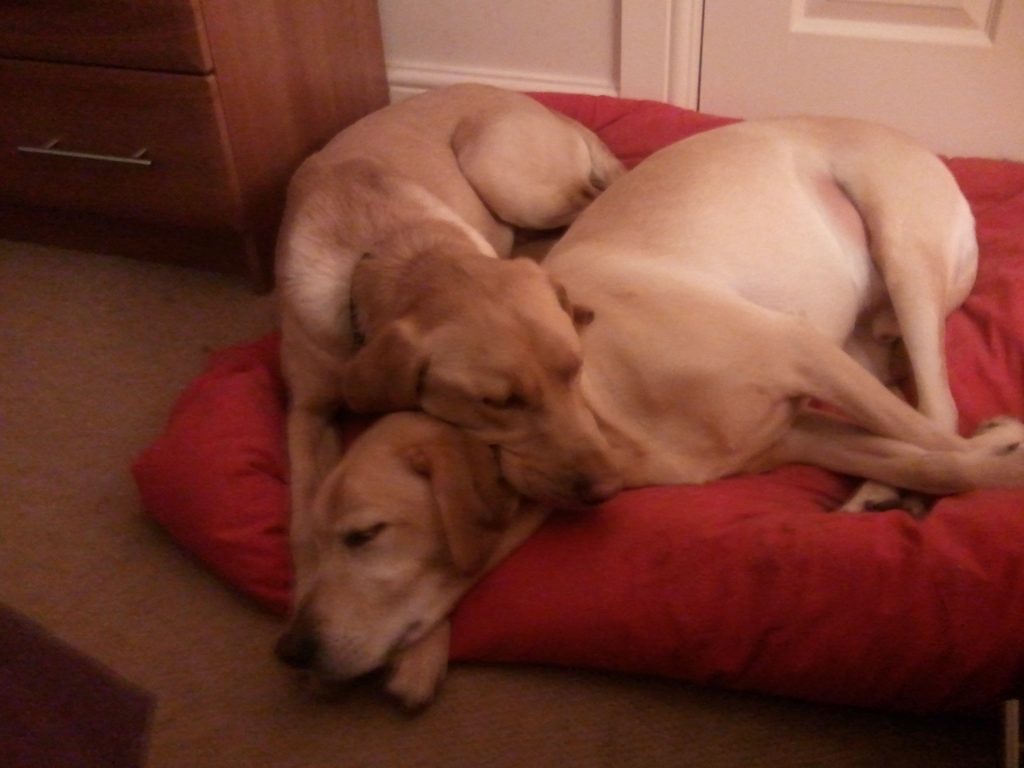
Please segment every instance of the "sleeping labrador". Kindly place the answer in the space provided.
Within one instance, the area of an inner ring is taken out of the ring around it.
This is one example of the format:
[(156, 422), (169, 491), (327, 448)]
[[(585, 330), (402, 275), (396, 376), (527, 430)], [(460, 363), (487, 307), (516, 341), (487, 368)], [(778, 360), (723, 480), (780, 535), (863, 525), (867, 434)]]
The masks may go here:
[[(478, 396), (466, 390), (492, 366), (533, 371), (551, 404), (548, 420), (536, 419), (515, 429), (476, 424), (477, 433), (512, 450), (531, 438), (545, 445), (561, 468), (566, 495), (585, 503), (600, 501), (618, 488), (601, 436), (578, 392), (579, 342), (564, 297), (540, 267), (527, 260), (507, 260), (517, 228), (547, 229), (565, 226), (622, 172), (622, 166), (592, 132), (526, 96), (486, 86), (460, 85), (423, 94), (383, 109), (348, 127), (298, 169), (291, 183), (278, 246), (277, 274), (282, 318), (282, 363), (290, 394), (287, 430), (291, 475), (295, 557), (301, 559), (307, 513), (319, 483), (338, 456), (327, 424), (341, 405), (362, 410), (392, 410), (440, 403), (434, 388), (445, 387), (450, 403)], [(515, 339), (516, 351), (508, 359), (496, 360), (495, 339)], [(362, 272), (360, 300), (352, 301), (353, 273)], [(494, 393), (481, 393), (489, 403)]]
[[(705, 133), (656, 153), (606, 192), (574, 224), (546, 259), (551, 272), (593, 315), (582, 329), (581, 389), (628, 486), (705, 482), (786, 462), (803, 462), (925, 493), (954, 493), (980, 487), (1024, 485), (1022, 425), (1009, 417), (992, 421), (968, 439), (955, 434), (956, 412), (945, 375), (942, 320), (971, 290), (977, 257), (971, 214), (951, 175), (935, 157), (901, 136), (864, 123), (830, 120), (791, 120), (744, 124)], [(387, 429), (368, 431), (325, 486), (315, 517), (319, 557), (279, 651), (283, 659), (339, 681), (385, 664), (394, 667), (390, 690), (411, 705), (426, 702), (443, 676), (447, 659), (447, 613), (466, 589), (536, 526), (544, 510), (532, 506), (519, 514), (497, 477), (508, 467), (472, 436), (423, 415), (390, 415)], [(900, 399), (850, 353), (875, 364), (884, 378), (892, 347), (901, 335), (911, 363), (920, 410)], [(531, 406), (514, 400), (530, 379), (485, 377), (479, 386), (492, 401), (475, 418), (498, 420), (505, 409), (528, 418)], [(524, 453), (519, 481), (542, 490), (544, 470), (534, 478)], [(806, 407), (811, 397), (841, 409), (846, 418)], [(408, 445), (421, 434), (443, 434), (445, 438)], [(464, 474), (458, 484), (445, 477), (460, 463)], [(446, 390), (436, 383), (427, 396), (442, 399)], [(869, 506), (874, 494), (859, 496), (854, 504)], [(456, 489), (476, 488), (460, 502)]]
[(299, 581), (290, 627), (277, 643), (276, 654), (289, 665), (312, 672), (319, 682), (343, 682), (387, 666), (392, 670), (387, 689), (409, 708), (427, 704), (444, 675), (448, 655), (447, 616), (463, 593), (539, 526), (545, 516), (539, 506), (525, 501), (502, 479), (493, 450), (467, 433), (419, 412), (400, 412), (384, 416), (363, 432), (324, 480), (311, 507), (308, 527), (312, 545), (309, 558), (300, 566), (313, 570)]
[[(952, 175), (937, 157), (898, 132), (854, 120), (798, 118), (741, 123), (709, 131), (665, 148), (645, 160), (584, 212), (548, 255), (544, 265), (574, 299), (594, 312), (594, 320), (583, 332), (585, 394), (628, 485), (700, 483), (796, 461), (928, 494), (954, 493), (982, 486), (1019, 484), (1024, 478), (1020, 423), (1007, 418), (986, 426), (985, 434), (969, 440), (957, 435), (957, 413), (946, 377), (944, 319), (970, 292), (978, 263), (973, 216)], [(917, 410), (886, 387), (887, 361), (899, 339), (906, 352), (916, 392)], [(856, 497), (851, 509), (898, 503), (878, 498), (878, 490)], [(829, 412), (806, 407), (811, 399), (832, 406)], [(872, 373), (863, 363), (882, 361)], [(985, 452), (1005, 451), (996, 461)]]

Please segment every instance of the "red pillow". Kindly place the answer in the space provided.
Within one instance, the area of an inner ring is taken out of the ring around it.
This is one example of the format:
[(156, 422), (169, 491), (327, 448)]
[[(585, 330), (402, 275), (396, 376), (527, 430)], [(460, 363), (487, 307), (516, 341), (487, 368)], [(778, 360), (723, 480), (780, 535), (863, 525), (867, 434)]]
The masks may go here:
[[(660, 487), (625, 492), (593, 513), (557, 516), (464, 599), (454, 615), (454, 659), (562, 664), (638, 672), (829, 702), (919, 711), (978, 709), (1021, 694), (1024, 683), (1024, 490), (978, 492), (941, 500), (929, 518), (918, 523), (898, 512), (857, 516), (828, 513), (850, 492), (851, 482), (810, 467), (788, 467), (763, 476), (733, 478), (699, 487)], [(287, 508), (282, 387), (275, 336), (219, 353), (177, 403), (163, 435), (133, 465), (145, 509), (216, 572), (276, 612), (287, 610), (291, 575), (286, 538)], [(949, 162), (977, 214), (982, 255), (976, 288), (962, 309), (949, 319), (947, 353), (964, 431), (996, 413), (1024, 414), (1024, 164), (959, 158)], [(630, 165), (670, 141), (727, 122), (662, 104), (585, 96), (541, 95), (536, 98), (588, 124)]]
[(204, 373), (188, 386), (174, 406), (163, 434), (137, 458), (132, 468), (144, 510), (164, 527), (175, 539), (225, 579), (276, 612), (285, 613), (289, 609), (292, 565), (287, 542), (288, 490), (284, 424), (285, 389), (279, 368), (279, 337), (275, 334), (259, 341), (212, 354)]

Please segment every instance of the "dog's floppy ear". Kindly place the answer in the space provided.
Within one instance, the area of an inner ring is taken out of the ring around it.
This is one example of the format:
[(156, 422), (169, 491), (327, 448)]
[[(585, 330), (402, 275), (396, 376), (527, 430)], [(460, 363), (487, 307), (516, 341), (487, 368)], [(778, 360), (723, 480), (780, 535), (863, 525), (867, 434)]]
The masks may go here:
[(410, 320), (400, 319), (390, 323), (373, 335), (344, 366), (343, 379), (343, 392), (345, 403), (350, 410), (358, 412), (383, 412), (416, 408), (428, 360), (426, 352), (422, 347), (422, 335)]
[(463, 575), (474, 575), (482, 570), (497, 547), (501, 531), (507, 527), (519, 498), (501, 479), (499, 467), (489, 447), (469, 437), (455, 432), (453, 427), (453, 436), (411, 448), (407, 456), (413, 469), (430, 480), (447, 546), (456, 569)]

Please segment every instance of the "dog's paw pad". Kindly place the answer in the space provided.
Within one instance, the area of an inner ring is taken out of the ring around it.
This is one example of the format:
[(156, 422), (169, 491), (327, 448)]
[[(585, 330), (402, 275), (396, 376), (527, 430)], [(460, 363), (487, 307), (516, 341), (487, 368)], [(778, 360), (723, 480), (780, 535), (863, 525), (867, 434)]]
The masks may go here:
[(450, 626), (446, 620), (432, 630), (428, 634), (400, 652), (391, 661), (391, 673), (386, 685), (387, 692), (399, 701), (404, 708), (410, 711), (420, 710), (432, 702), (447, 672), (447, 668), (450, 638)]
[(893, 510), (901, 510), (915, 518), (921, 518), (927, 515), (931, 506), (929, 497), (923, 494), (897, 489), (879, 482), (870, 480), (864, 482), (839, 510), (844, 512), (861, 513), (883, 512)]
[(901, 494), (899, 507), (913, 518), (920, 519), (926, 517), (929, 513), (931, 509), (933, 499), (925, 494), (910, 491), (906, 491)]
[(397, 700), (407, 711), (417, 711), (423, 709), (433, 701), (446, 671), (436, 667), (429, 669), (422, 666), (401, 665), (394, 670), (386, 685), (387, 692)]
[(855, 492), (837, 511), (853, 513), (879, 512), (898, 507), (900, 503), (900, 494), (898, 490), (878, 482), (872, 481), (864, 481)]

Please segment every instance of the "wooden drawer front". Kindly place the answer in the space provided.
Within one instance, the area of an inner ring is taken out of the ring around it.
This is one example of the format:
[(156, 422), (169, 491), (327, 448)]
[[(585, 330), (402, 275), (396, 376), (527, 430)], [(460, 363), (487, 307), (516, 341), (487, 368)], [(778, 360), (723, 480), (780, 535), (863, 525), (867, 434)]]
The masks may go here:
[(12, 202), (201, 227), (237, 226), (240, 219), (237, 186), (232, 173), (212, 76), (179, 75), (0, 60), (0, 169), (0, 200)]
[(0, 0), (0, 56), (56, 62), (81, 63), (180, 72), (205, 73), (211, 70), (211, 62), (202, 30), (202, 24), (196, 0)]

